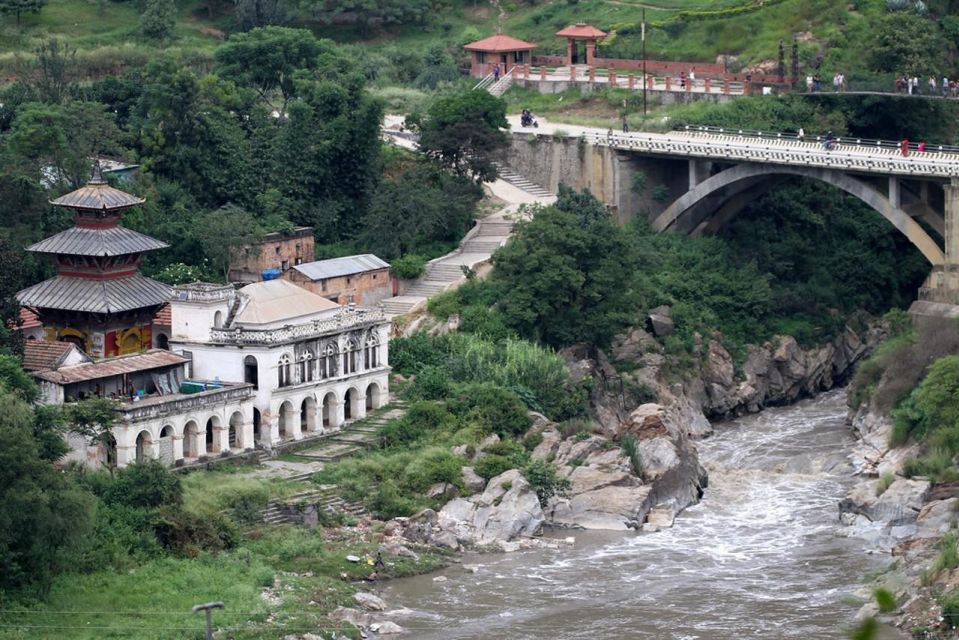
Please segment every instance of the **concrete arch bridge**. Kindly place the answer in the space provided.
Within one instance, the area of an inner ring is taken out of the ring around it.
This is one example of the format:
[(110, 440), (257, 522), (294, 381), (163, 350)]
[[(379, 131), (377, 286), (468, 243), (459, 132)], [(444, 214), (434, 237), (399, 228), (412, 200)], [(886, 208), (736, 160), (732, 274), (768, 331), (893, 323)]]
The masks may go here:
[[(696, 234), (717, 232), (752, 200), (792, 176), (818, 180), (862, 200), (908, 238), (932, 265), (932, 272), (919, 295), (926, 306), (959, 304), (959, 148), (929, 146), (920, 154), (913, 144), (906, 157), (896, 143), (857, 139), (839, 139), (837, 146), (828, 151), (817, 137), (800, 140), (793, 135), (697, 128), (683, 129), (664, 134), (615, 132), (611, 130), (541, 123), (537, 130), (523, 129), (515, 123), (509, 163), (513, 169), (553, 191), (561, 182), (575, 188), (588, 188), (615, 211), (622, 222), (645, 210), (654, 230)], [(643, 173), (645, 188), (635, 189), (635, 175)]]

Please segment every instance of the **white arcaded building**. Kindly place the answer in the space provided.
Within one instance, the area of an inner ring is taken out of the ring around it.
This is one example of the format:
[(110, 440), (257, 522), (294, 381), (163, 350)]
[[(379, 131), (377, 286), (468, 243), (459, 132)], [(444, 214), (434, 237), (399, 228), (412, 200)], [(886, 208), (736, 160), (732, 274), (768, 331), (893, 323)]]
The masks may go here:
[(364, 417), (369, 410), (378, 408), (387, 402), (389, 377), (388, 354), (389, 323), (382, 311), (338, 304), (282, 279), (251, 284), (237, 291), (233, 287), (200, 283), (177, 287), (173, 295), (170, 349), (192, 360), (192, 377), (214, 380), (240, 381), (253, 385), (254, 393), (252, 424), (255, 444), (265, 447), (338, 428), (346, 421)]
[[(250, 384), (195, 380), (189, 377), (189, 360), (180, 355), (162, 349), (93, 361), (82, 354), (70, 343), (35, 343), (26, 344), (27, 359), (41, 389), (41, 403), (63, 405), (91, 397), (116, 399), (116, 419), (109, 436), (93, 442), (79, 433), (69, 433), (67, 437), (71, 450), (66, 459), (96, 465), (121, 466), (154, 458), (169, 464), (190, 463), (202, 457), (237, 453), (253, 448), (253, 390)], [(65, 350), (75, 350), (81, 358), (72, 357)]]

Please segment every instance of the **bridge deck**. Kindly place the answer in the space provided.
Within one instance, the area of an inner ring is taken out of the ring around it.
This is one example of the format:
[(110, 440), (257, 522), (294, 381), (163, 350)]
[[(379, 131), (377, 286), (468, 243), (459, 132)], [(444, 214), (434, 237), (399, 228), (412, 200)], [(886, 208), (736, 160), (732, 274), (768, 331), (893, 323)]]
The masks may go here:
[(658, 155), (833, 169), (860, 173), (948, 179), (959, 176), (959, 154), (931, 149), (904, 157), (899, 150), (840, 140), (836, 149), (826, 150), (819, 141), (799, 141), (792, 137), (758, 139), (754, 137), (707, 132), (679, 131), (662, 134), (642, 132), (624, 133), (607, 129), (541, 122), (538, 129), (522, 128), (517, 118), (510, 118), (513, 131), (584, 139), (591, 144)]

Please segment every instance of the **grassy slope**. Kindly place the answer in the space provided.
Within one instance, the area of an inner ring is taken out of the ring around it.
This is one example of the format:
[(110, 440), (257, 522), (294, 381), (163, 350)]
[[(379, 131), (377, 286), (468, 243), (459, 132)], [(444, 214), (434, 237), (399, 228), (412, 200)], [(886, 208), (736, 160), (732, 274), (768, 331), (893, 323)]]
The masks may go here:
[[(868, 35), (864, 28), (869, 19), (884, 11), (884, 0), (860, 0), (855, 11), (849, 12), (847, 3), (830, 0), (785, 0), (779, 4), (734, 17), (690, 22), (672, 35), (662, 28), (648, 28), (647, 48), (650, 58), (714, 61), (718, 54), (739, 55), (745, 63), (776, 59), (779, 39), (791, 42), (794, 33), (809, 33), (829, 46), (803, 43), (801, 50), (804, 61), (823, 54), (828, 65), (855, 67), (857, 61), (844, 46), (863, 41)], [(155, 47), (139, 35), (139, 14), (135, 2), (117, 2), (90, 0), (51, 0), (41, 13), (23, 16), (21, 29), (16, 27), (13, 16), (0, 16), (0, 53), (29, 51), (46, 37), (59, 36), (81, 50), (113, 46)], [(542, 52), (561, 53), (566, 44), (553, 34), (565, 25), (585, 20), (601, 28), (625, 30), (608, 41), (606, 48), (609, 55), (637, 57), (641, 49), (638, 26), (643, 4), (633, 0), (580, 0), (575, 4), (560, 0), (529, 6), (505, 1), (504, 32), (538, 43)], [(488, 35), (496, 32), (497, 16), (488, 3), (477, 0), (454, 0), (431, 24), (365, 34), (341, 26), (334, 29), (317, 26), (316, 33), (345, 42), (363, 43), (374, 49), (394, 45), (421, 50), (438, 43), (453, 47), (471, 37)], [(189, 49), (210, 49), (220, 41), (217, 31), (229, 25), (229, 15), (208, 20), (202, 0), (179, 2), (178, 38), (172, 45)], [(718, 9), (747, 4), (754, 0), (652, 0), (647, 4), (647, 23), (667, 20), (683, 9)]]

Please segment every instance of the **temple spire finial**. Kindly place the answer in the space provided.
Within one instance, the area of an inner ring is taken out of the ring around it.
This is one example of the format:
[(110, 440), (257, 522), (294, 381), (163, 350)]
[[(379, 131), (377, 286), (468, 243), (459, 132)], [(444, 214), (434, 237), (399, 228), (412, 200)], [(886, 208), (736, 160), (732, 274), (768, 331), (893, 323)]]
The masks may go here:
[(101, 166), (99, 157), (97, 157), (94, 164), (93, 173), (91, 178), (88, 183), (92, 185), (101, 184), (106, 184), (106, 180), (103, 178)]

